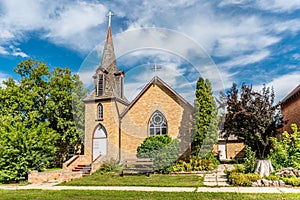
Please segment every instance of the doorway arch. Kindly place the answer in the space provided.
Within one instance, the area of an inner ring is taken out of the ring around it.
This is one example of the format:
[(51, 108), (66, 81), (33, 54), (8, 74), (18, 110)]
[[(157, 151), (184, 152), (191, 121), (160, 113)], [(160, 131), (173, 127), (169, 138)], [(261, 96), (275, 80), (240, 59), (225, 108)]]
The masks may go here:
[(107, 133), (105, 128), (102, 124), (98, 124), (96, 128), (93, 135), (93, 161), (97, 159), (100, 155), (104, 156), (107, 155)]

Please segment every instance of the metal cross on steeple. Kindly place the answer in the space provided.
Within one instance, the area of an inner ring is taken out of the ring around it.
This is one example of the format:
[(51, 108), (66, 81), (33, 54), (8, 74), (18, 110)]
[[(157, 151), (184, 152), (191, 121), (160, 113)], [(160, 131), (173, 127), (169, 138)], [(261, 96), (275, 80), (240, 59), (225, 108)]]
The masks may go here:
[(112, 26), (111, 25), (111, 19), (114, 14), (110, 11), (109, 12), (107, 15), (108, 19), (108, 27)]
[(160, 68), (161, 70), (161, 67), (155, 64), (154, 65), (151, 69), (152, 69), (152, 71), (156, 73)]
[(156, 85), (156, 80), (157, 78), (156, 73), (160, 68), (161, 70), (161, 67), (155, 64), (154, 65), (151, 69), (155, 74), (154, 81), (154, 85)]

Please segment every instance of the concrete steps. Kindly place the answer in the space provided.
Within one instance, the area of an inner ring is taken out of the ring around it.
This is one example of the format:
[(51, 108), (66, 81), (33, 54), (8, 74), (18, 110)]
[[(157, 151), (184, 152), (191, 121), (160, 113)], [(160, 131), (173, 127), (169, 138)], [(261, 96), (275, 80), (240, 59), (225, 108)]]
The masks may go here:
[(73, 170), (72, 168), (72, 172), (82, 172), (83, 174), (83, 176), (89, 176), (91, 173), (91, 165), (89, 164), (85, 164), (87, 165), (77, 165)]

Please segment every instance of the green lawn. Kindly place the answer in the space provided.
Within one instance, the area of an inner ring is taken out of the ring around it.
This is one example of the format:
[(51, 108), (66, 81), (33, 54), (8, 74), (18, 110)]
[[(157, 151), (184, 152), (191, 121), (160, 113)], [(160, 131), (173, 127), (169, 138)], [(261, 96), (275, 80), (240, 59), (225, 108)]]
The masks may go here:
[(183, 199), (187, 199), (191, 200), (195, 199), (208, 200), (214, 199), (215, 200), (230, 199), (237, 200), (235, 199), (252, 200), (264, 200), (268, 199), (273, 200), (293, 200), (300, 199), (300, 194), (248, 194), (226, 193), (197, 193), (171, 192), (148, 192), (126, 191), (103, 191), (71, 190), (54, 191), (50, 190), (0, 190), (0, 199), (6, 199), (4, 200), (15, 199), (29, 199), (50, 200), (54, 200), (61, 199), (65, 200), (88, 199), (102, 199), (125, 200), (136, 200), (140, 199), (147, 200), (147, 199), (151, 200), (156, 199), (160, 200), (165, 199), (179, 200)]
[(65, 183), (59, 185), (76, 186), (142, 186), (165, 187), (194, 187), (203, 186), (203, 177), (196, 175), (173, 175), (151, 174), (149, 178), (145, 175), (126, 175), (122, 177), (117, 174), (93, 174), (92, 176), (88, 176)]

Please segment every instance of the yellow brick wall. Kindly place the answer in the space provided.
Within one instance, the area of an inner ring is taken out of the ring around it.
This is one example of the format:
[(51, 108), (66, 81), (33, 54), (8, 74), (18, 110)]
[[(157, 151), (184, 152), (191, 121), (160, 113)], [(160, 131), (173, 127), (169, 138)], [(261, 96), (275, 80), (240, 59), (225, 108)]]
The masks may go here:
[(137, 148), (143, 141), (148, 135), (148, 124), (151, 117), (153, 113), (157, 110), (161, 112), (165, 117), (167, 121), (168, 127), (168, 134), (173, 138), (185, 139), (182, 149), (186, 149), (188, 145), (189, 146), (191, 138), (192, 122), (192, 114), (193, 110), (185, 105), (180, 105), (178, 99), (176, 101), (176, 96), (172, 95), (165, 89), (156, 85), (148, 88), (148, 89), (131, 108), (128, 112), (124, 117), (122, 121), (122, 160), (130, 158), (135, 157)]
[[(148, 89), (131, 108), (127, 113), (122, 120), (121, 129), (122, 136), (121, 137), (121, 143), (122, 155), (121, 160), (131, 158), (136, 156), (136, 149), (148, 135), (148, 125), (150, 118), (155, 111), (158, 110), (165, 116), (168, 124), (168, 133), (171, 137), (180, 139), (182, 150), (186, 150), (190, 147), (191, 137), (191, 133), (193, 125), (193, 109), (185, 104), (180, 104), (180, 102), (175, 95), (169, 92), (166, 88), (157, 86), (148, 87)], [(94, 130), (100, 122), (105, 128), (107, 132), (108, 144), (107, 155), (107, 159), (112, 158), (119, 159), (119, 123), (118, 112), (122, 113), (126, 107), (124, 104), (113, 101), (102, 101), (103, 111), (103, 120), (97, 120), (97, 109), (98, 103), (94, 102), (86, 102), (85, 107), (85, 155), (92, 161), (93, 138)]]
[(234, 143), (227, 143), (226, 146), (226, 153), (227, 159), (231, 159), (238, 158), (242, 157), (244, 154), (244, 143), (242, 142), (236, 142)]
[[(93, 142), (92, 140), (95, 129), (100, 122), (105, 128), (107, 133), (108, 145), (107, 156), (113, 158), (118, 159), (119, 143), (118, 125), (119, 123), (118, 115), (115, 102), (113, 101), (102, 101), (101, 103), (103, 107), (103, 120), (97, 120), (97, 109), (98, 103), (94, 102), (89, 102), (85, 104), (85, 150), (84, 150), (86, 157), (87, 155), (92, 162), (92, 156)], [(125, 106), (119, 103), (116, 103), (120, 110), (123, 110)]]

